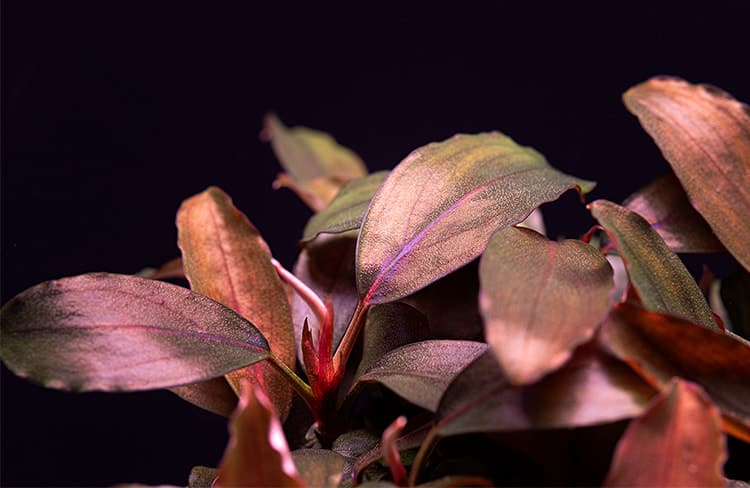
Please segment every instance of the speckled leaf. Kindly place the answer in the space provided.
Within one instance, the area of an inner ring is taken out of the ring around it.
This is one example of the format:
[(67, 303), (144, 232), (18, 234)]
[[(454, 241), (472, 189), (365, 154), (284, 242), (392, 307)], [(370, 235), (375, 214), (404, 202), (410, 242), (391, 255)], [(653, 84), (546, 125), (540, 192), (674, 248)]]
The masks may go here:
[(708, 224), (703, 218), (691, 205), (684, 190), (675, 174), (671, 172), (653, 181), (626, 199), (623, 205), (646, 219), (672, 250), (679, 253), (708, 253), (725, 251), (724, 247), (715, 235)]
[(304, 229), (302, 241), (309, 241), (323, 233), (339, 233), (359, 229), (364, 215), (374, 194), (389, 174), (389, 171), (380, 171), (352, 181), (344, 185), (336, 196), (325, 209), (314, 215), (309, 221)]
[(720, 428), (721, 420), (719, 412), (699, 386), (679, 379), (674, 379), (653, 402), (643, 416), (632, 421), (625, 433), (618, 443), (604, 486), (670, 486), (693, 487), (724, 486), (722, 467), (727, 458), (726, 442)]
[(274, 413), (274, 408), (262, 389), (243, 379), (240, 384), (240, 397), (238, 406), (230, 421), (230, 439), (218, 469), (218, 474), (214, 486), (218, 488), (243, 487), (301, 487), (305, 485), (298, 473), (286, 442), (281, 423)]
[(628, 363), (651, 384), (663, 388), (675, 375), (700, 384), (725, 415), (725, 429), (732, 434), (750, 441), (750, 346), (722, 332), (712, 330), (676, 317), (647, 311), (631, 304), (620, 304), (615, 307), (601, 329), (601, 340), (615, 355)]
[(504, 378), (499, 365), (491, 352), (485, 353), (455, 378), (441, 399), (437, 412), (437, 430), (443, 436), (477, 432), (497, 432), (523, 430), (579, 427), (613, 422), (637, 416), (644, 410), (649, 399), (655, 392), (623, 363), (602, 351), (595, 341), (579, 347), (569, 362), (534, 385), (514, 387)]
[(275, 183), (275, 187), (288, 186), (293, 190), (315, 211), (321, 211), (333, 199), (343, 184), (351, 180), (365, 176), (367, 172), (363, 162), (353, 151), (340, 145), (328, 134), (303, 127), (287, 128), (275, 114), (268, 114), (264, 121), (263, 137), (270, 142), (277, 157), (287, 173), (280, 176)]
[[(323, 300), (331, 300), (334, 312), (334, 327), (333, 348), (337, 347), (347, 327), (356, 307), (358, 298), (354, 272), (356, 237), (345, 234), (331, 236), (322, 236), (307, 245), (301, 252), (293, 269), (295, 276), (313, 290)], [(318, 319), (305, 301), (295, 293), (290, 300), (295, 334), (299, 357), (301, 357), (301, 346), (302, 330), (305, 319), (308, 321), (313, 337), (317, 337), (320, 326)]]
[(483, 343), (470, 341), (429, 340), (406, 345), (389, 352), (379, 360), (363, 375), (359, 379), (359, 383), (372, 382), (381, 383), (407, 400), (428, 410), (435, 411), (441, 396), (452, 379), (470, 363), (486, 350), (487, 346)]
[(207, 381), (169, 388), (169, 390), (176, 394), (183, 399), (199, 407), (222, 416), (229, 417), (236, 407), (237, 401), (237, 395), (224, 376), (221, 376)]
[[(290, 310), (285, 291), (271, 263), (270, 251), (258, 232), (242, 213), (234, 207), (229, 196), (216, 187), (211, 187), (203, 192), (184, 201), (177, 214), (178, 244), (182, 252), (185, 272), (192, 289), (224, 304), (255, 324), (268, 340), (272, 353), (290, 367), (295, 368), (296, 348)], [(292, 390), (284, 377), (269, 364), (262, 364), (231, 373), (226, 377), (236, 391), (241, 378), (251, 378), (263, 385), (282, 419), (286, 419), (291, 403)]]
[(578, 240), (552, 241), (533, 230), (511, 227), (496, 232), (491, 239), (480, 261), (480, 304), (485, 323), (486, 340), (503, 370), (505, 378), (512, 384), (532, 383), (562, 365), (570, 356), (576, 346), (587, 341), (593, 336), (596, 327), (609, 311), (609, 297), (613, 284), (613, 271), (606, 259), (590, 245)]
[(518, 145), (509, 138), (499, 133), (486, 133), (475, 135), (457, 135), (443, 142), (430, 144), (414, 151), (393, 170), (373, 199), (362, 224), (358, 243), (357, 266), (358, 291), (366, 303), (383, 303), (405, 297), (476, 258), (484, 249), (492, 233), (497, 229), (521, 222), (542, 203), (556, 199), (566, 190), (577, 188), (583, 193), (592, 190), (594, 183), (566, 175), (552, 168), (538, 151)]
[(721, 90), (703, 85), (692, 85), (683, 80), (671, 78), (653, 78), (628, 90), (623, 97), (626, 106), (639, 120), (647, 132), (652, 136), (682, 184), (691, 203), (706, 220), (724, 245), (746, 269), (750, 270), (750, 108)]
[(218, 469), (201, 466), (196, 466), (191, 469), (188, 482), (188, 488), (212, 488), (214, 480), (216, 479)]
[(696, 322), (713, 329), (718, 329), (710, 309), (701, 291), (684, 265), (645, 219), (630, 210), (605, 200), (596, 200), (589, 205), (592, 213), (615, 243), (626, 264), (632, 285), (635, 287), (644, 306), (650, 310), (676, 315)]
[(48, 387), (78, 391), (101, 390), (111, 391), (156, 389), (207, 380), (267, 358), (268, 346), (264, 337), (252, 324), (221, 304), (182, 287), (163, 282), (125, 275), (95, 273), (42, 283), (23, 292), (5, 304), (0, 313), (0, 355), (8, 367), (17, 374)]
[(321, 449), (301, 449), (292, 452), (292, 457), (299, 473), (306, 484), (311, 487), (322, 488), (324, 487), (333, 488), (337, 487), (342, 479), (343, 472), (346, 460), (343, 456), (331, 450)]

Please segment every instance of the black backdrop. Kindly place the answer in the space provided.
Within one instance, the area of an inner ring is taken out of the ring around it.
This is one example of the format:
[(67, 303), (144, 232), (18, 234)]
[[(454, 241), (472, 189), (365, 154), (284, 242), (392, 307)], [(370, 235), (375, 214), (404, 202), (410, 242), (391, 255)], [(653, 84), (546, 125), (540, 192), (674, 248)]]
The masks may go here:
[[(263, 113), (274, 109), (289, 124), (303, 124), (329, 132), (362, 156), (371, 169), (391, 168), (415, 147), (459, 133), (498, 129), (541, 151), (557, 169), (600, 182), (593, 196), (618, 201), (668, 168), (656, 148), (621, 104), (620, 95), (627, 87), (660, 73), (717, 85), (746, 101), (750, 100), (748, 2), (645, 6), (623, 1), (570, 5), (566, 2), (343, 3), (235, 2), (64, 2), (4, 1), (2, 17), (2, 303), (29, 286), (45, 280), (97, 270), (130, 273), (177, 256), (174, 214), (181, 200), (214, 183), (225, 189), (265, 236), (278, 259), (291, 267), (301, 229), (310, 213), (291, 193), (269, 188), (278, 167), (269, 147), (257, 139)], [(76, 395), (47, 390), (17, 379), (2, 367), (2, 485), (104, 485), (128, 481), (184, 484), (191, 465), (216, 465), (226, 443), (226, 422), (163, 392)], [(593, 222), (574, 196), (544, 208), (550, 235), (580, 236)]]

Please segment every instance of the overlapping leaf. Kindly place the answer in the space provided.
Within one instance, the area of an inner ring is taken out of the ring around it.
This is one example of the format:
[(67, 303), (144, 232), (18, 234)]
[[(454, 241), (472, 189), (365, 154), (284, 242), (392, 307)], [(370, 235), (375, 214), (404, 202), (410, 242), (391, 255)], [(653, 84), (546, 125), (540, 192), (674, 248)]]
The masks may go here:
[(325, 209), (314, 215), (309, 221), (304, 229), (302, 241), (310, 241), (320, 234), (325, 233), (339, 233), (351, 230), (359, 229), (364, 215), (374, 194), (389, 174), (389, 171), (380, 171), (352, 181), (344, 185), (336, 196)]
[(430, 340), (406, 345), (391, 351), (381, 358), (363, 375), (359, 377), (359, 383), (374, 382), (381, 383), (407, 400), (428, 410), (435, 411), (441, 396), (453, 378), (475, 359), (486, 350), (487, 344), (469, 341)]
[(605, 486), (679, 486), (688, 487), (725, 486), (722, 468), (727, 456), (725, 439), (721, 431), (721, 418), (719, 412), (699, 386), (676, 378), (665, 389), (650, 406), (643, 416), (633, 421), (618, 444), (608, 476), (604, 483)]
[(336, 195), (343, 184), (351, 180), (365, 176), (367, 172), (363, 162), (353, 151), (340, 145), (328, 134), (303, 127), (287, 128), (275, 114), (268, 114), (265, 119), (263, 137), (270, 141), (277, 157), (287, 173), (281, 174), (275, 183), (275, 187), (288, 186), (293, 190), (315, 211), (323, 210)]
[(700, 384), (725, 415), (725, 427), (728, 432), (746, 440), (750, 439), (750, 346), (719, 331), (715, 331), (676, 317), (647, 311), (630, 304), (621, 304), (616, 306), (602, 327), (601, 336), (602, 342), (617, 356), (628, 363), (642, 376), (657, 387), (664, 387), (675, 375)]
[(692, 277), (678, 257), (669, 248), (664, 241), (641, 216), (625, 208), (605, 200), (597, 200), (590, 204), (591, 212), (615, 242), (620, 253), (625, 261), (631, 281), (645, 307), (651, 310), (680, 316), (714, 329), (718, 327), (703, 295)]
[(346, 460), (343, 456), (331, 450), (323, 449), (300, 449), (292, 452), (292, 458), (301, 477), (308, 486), (318, 488), (336, 488), (342, 480), (343, 472)]
[(706, 220), (724, 245), (746, 269), (750, 270), (750, 109), (721, 90), (703, 85), (693, 85), (682, 80), (670, 78), (653, 78), (628, 90), (623, 97), (626, 106), (639, 120), (645, 129), (653, 138), (670, 164), (685, 190), (691, 203)]
[(253, 325), (225, 306), (187, 289), (167, 283), (126, 275), (95, 273), (46, 282), (26, 290), (7, 303), (0, 312), (0, 353), (5, 364), (18, 375), (49, 387), (74, 390), (144, 390), (187, 384), (216, 377), (268, 357), (268, 345), (264, 337)]
[(480, 303), (485, 322), (485, 333), (487, 341), (503, 370), (505, 378), (512, 384), (532, 383), (564, 363), (570, 356), (575, 347), (591, 338), (596, 328), (609, 310), (609, 297), (613, 284), (613, 272), (606, 259), (593, 247), (581, 241), (567, 240), (560, 242), (551, 241), (533, 230), (512, 227), (495, 232), (480, 261), (480, 276), (481, 282)]
[(642, 412), (654, 391), (624, 364), (600, 350), (595, 341), (578, 348), (569, 362), (537, 383), (528, 386), (514, 387), (504, 377), (501, 369), (491, 352), (485, 353), (458, 375), (445, 392), (438, 405), (436, 429), (440, 435), (445, 436), (476, 432), (489, 432), (578, 427), (612, 422), (637, 416)]
[(672, 250), (679, 253), (720, 252), (725, 249), (701, 215), (692, 207), (684, 190), (674, 173), (670, 172), (650, 183), (628, 198), (623, 205), (646, 219)]
[(362, 224), (358, 243), (357, 266), (358, 291), (366, 303), (381, 303), (396, 300), (408, 295), (469, 262), (483, 251), (494, 230), (523, 221), (540, 204), (557, 198), (568, 189), (578, 188), (583, 194), (593, 188), (593, 183), (566, 175), (552, 168), (541, 155), (532, 149), (520, 146), (500, 133), (485, 133), (476, 135), (459, 135), (440, 143), (434, 143), (415, 150), (393, 170), (373, 199)]
[[(288, 301), (283, 287), (271, 263), (270, 251), (258, 232), (245, 216), (234, 207), (230, 198), (218, 188), (212, 187), (184, 202), (177, 213), (178, 243), (183, 255), (184, 268), (192, 289), (222, 303), (257, 325), (268, 340), (272, 353), (291, 368), (295, 366), (296, 348)], [(291, 388), (284, 378), (268, 364), (260, 364), (244, 370), (231, 373), (227, 378), (235, 389), (241, 377), (253, 377), (262, 383), (277, 409), (278, 414), (283, 420), (288, 413), (291, 403)]]
[(226, 417), (230, 416), (236, 407), (238, 398), (235, 391), (224, 376), (220, 376), (209, 380), (191, 384), (173, 387), (169, 388), (169, 390), (185, 400), (204, 409)]

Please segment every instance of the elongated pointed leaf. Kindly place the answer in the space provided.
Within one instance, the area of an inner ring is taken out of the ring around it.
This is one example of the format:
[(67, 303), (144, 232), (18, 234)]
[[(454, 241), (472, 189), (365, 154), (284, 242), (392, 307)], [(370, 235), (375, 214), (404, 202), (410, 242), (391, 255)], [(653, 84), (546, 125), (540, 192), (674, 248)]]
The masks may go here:
[(381, 383), (407, 400), (428, 410), (435, 411), (441, 396), (454, 377), (487, 349), (486, 344), (469, 341), (429, 340), (407, 345), (391, 351), (380, 359), (363, 375), (358, 379), (359, 383), (372, 382)]
[(643, 411), (654, 391), (623, 363), (601, 351), (595, 341), (579, 347), (566, 365), (532, 385), (515, 387), (508, 383), (492, 353), (485, 353), (455, 378), (441, 399), (436, 415), (438, 432), (444, 436), (476, 432), (497, 432), (533, 429), (568, 428), (608, 423), (637, 416)]
[(722, 332), (708, 329), (699, 325), (671, 316), (647, 311), (629, 304), (620, 304), (614, 308), (601, 330), (601, 340), (615, 355), (632, 366), (636, 372), (658, 387), (664, 387), (675, 375), (700, 384), (725, 415), (725, 426), (731, 434), (750, 440), (750, 346)]
[(328, 488), (336, 488), (341, 482), (346, 461), (344, 457), (334, 451), (325, 449), (300, 449), (292, 452), (292, 458), (300, 475), (307, 485), (311, 487)]
[(593, 183), (566, 175), (552, 168), (538, 152), (518, 145), (509, 138), (499, 133), (486, 133), (475, 135), (458, 135), (443, 142), (430, 144), (414, 151), (393, 170), (373, 199), (363, 222), (359, 238), (357, 260), (358, 291), (366, 303), (383, 303), (404, 297), (471, 261), (483, 251), (492, 233), (497, 229), (521, 222), (541, 203), (557, 199), (566, 190), (576, 188), (582, 193), (591, 191)]
[(299, 475), (286, 442), (281, 423), (275, 414), (273, 406), (261, 388), (253, 386), (246, 380), (242, 380), (239, 404), (230, 422), (230, 440), (218, 469), (218, 475), (214, 485), (218, 488), (243, 487), (301, 487), (305, 485)]
[(495, 232), (480, 261), (480, 276), (481, 282), (480, 303), (485, 322), (485, 334), (489, 345), (498, 360), (508, 381), (513, 384), (532, 383), (563, 364), (571, 355), (574, 348), (592, 337), (596, 327), (609, 311), (609, 297), (613, 284), (613, 271), (605, 258), (593, 247), (581, 241), (567, 240), (560, 242), (551, 241), (533, 230), (512, 227)]
[(631, 281), (645, 307), (654, 311), (668, 313), (688, 319), (714, 329), (718, 328), (706, 300), (692, 277), (678, 257), (669, 248), (664, 241), (651, 227), (646, 220), (630, 210), (605, 200), (596, 200), (589, 205), (592, 213), (616, 244), (626, 264)]
[(724, 245), (746, 269), (750, 269), (750, 109), (721, 90), (703, 85), (693, 85), (682, 80), (671, 78), (654, 78), (628, 90), (623, 97), (625, 105), (639, 120), (647, 132), (652, 136), (682, 184), (691, 203), (706, 220)]
[(302, 241), (310, 241), (320, 234), (325, 233), (335, 234), (351, 230), (359, 229), (364, 215), (374, 194), (389, 174), (389, 171), (380, 171), (352, 181), (344, 185), (336, 196), (325, 209), (314, 215), (309, 221), (304, 230)]
[(365, 176), (367, 172), (363, 162), (353, 151), (340, 145), (328, 134), (303, 127), (287, 128), (275, 114), (268, 114), (264, 121), (264, 138), (269, 140), (277, 157), (287, 173), (278, 179), (274, 186), (288, 186), (293, 190), (315, 211), (319, 211), (326, 207), (345, 182)]
[(632, 422), (619, 442), (604, 486), (672, 486), (693, 487), (724, 486), (722, 467), (727, 458), (726, 443), (720, 427), (721, 419), (719, 412), (699, 386), (675, 378), (654, 401), (644, 415)]
[[(418, 447), (423, 443), (430, 429), (430, 424), (426, 424), (415, 429), (399, 437), (396, 441), (396, 448), (401, 451)], [(382, 441), (376, 443), (374, 446), (360, 456), (356, 461), (354, 468), (355, 479), (359, 479), (361, 474), (366, 467), (372, 463), (383, 457), (383, 446)]]
[[(183, 202), (177, 215), (178, 243), (183, 254), (184, 268), (192, 289), (224, 304), (255, 324), (267, 338), (272, 352), (292, 369), (295, 365), (296, 351), (293, 329), (287, 296), (271, 263), (270, 251), (258, 232), (245, 216), (234, 207), (230, 198), (218, 188), (210, 187), (205, 191)], [(236, 390), (240, 378), (253, 377), (263, 385), (282, 419), (286, 418), (290, 408), (292, 391), (290, 386), (282, 376), (268, 364), (261, 364), (228, 375), (227, 379)]]
[(684, 190), (674, 173), (670, 172), (650, 183), (628, 198), (623, 205), (646, 219), (672, 250), (679, 253), (706, 253), (723, 251), (724, 247), (715, 235), (708, 224), (698, 212), (692, 207)]
[(0, 355), (8, 367), (17, 374), (48, 387), (80, 391), (97, 390), (143, 390), (181, 385), (209, 379), (267, 358), (268, 346), (264, 337), (252, 324), (221, 304), (184, 288), (167, 283), (126, 275), (95, 273), (42, 283), (23, 292), (7, 303), (0, 312)]
[(226, 417), (230, 416), (236, 407), (237, 403), (237, 395), (224, 376), (221, 376), (210, 380), (171, 388), (169, 390), (176, 394), (183, 399), (201, 408)]

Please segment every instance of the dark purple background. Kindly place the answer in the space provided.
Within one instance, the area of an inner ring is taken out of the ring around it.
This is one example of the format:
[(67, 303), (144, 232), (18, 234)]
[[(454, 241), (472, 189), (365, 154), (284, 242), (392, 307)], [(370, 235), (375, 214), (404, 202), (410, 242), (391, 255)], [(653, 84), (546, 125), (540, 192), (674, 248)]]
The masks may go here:
[[(257, 140), (263, 113), (276, 110), (286, 122), (327, 130), (362, 156), (371, 169), (391, 168), (415, 147), (459, 133), (498, 129), (541, 151), (558, 169), (600, 182), (593, 196), (618, 201), (668, 168), (656, 148), (620, 103), (621, 92), (655, 74), (670, 74), (719, 86), (746, 101), (750, 100), (748, 2), (703, 2), (701, 7), (640, 6), (626, 2), (602, 2), (572, 9), (553, 5), (573, 2), (493, 2), (491, 7), (474, 2), (414, 3), (349, 2), (337, 4), (266, 2), (42, 2), (5, 0), (2, 13), (2, 303), (27, 287), (45, 280), (97, 270), (130, 273), (177, 256), (174, 214), (181, 200), (214, 183), (225, 189), (265, 236), (280, 261), (291, 267), (301, 229), (310, 213), (289, 191), (272, 192), (270, 184), (279, 168), (268, 146)], [(226, 442), (226, 421), (192, 407), (167, 392), (74, 395), (44, 389), (15, 378), (2, 367), (2, 485), (104, 485), (127, 481), (185, 484), (191, 465), (216, 465)], [(572, 194), (544, 209), (551, 235), (579, 236), (594, 222)]]

